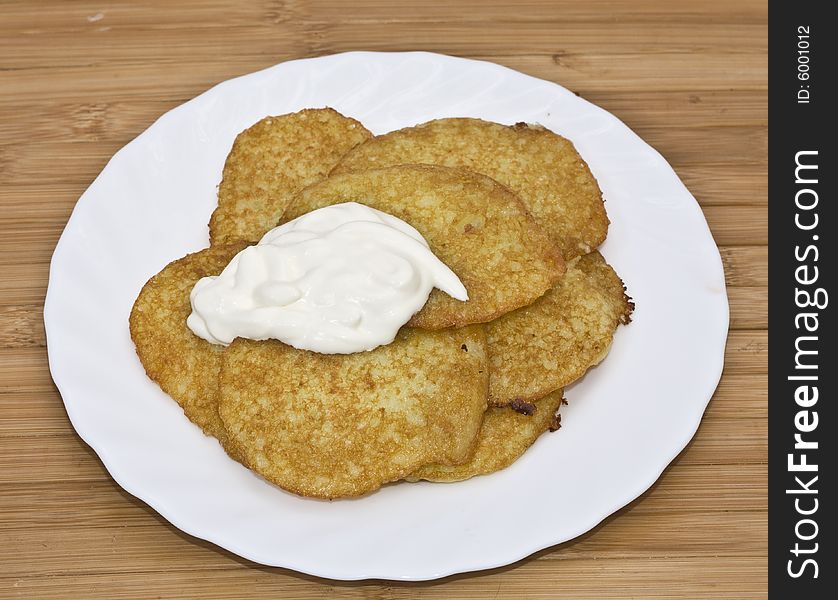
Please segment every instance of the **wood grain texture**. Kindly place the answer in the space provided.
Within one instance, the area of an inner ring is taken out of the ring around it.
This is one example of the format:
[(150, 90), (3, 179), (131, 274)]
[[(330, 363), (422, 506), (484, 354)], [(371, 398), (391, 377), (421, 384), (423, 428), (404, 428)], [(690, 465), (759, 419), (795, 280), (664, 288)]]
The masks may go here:
[[(563, 0), (407, 2), (360, 0), (349, 9), (340, 0), (186, 0), (179, 2), (8, 0), (0, 4), (0, 546), (0, 598), (224, 598), (261, 596), (307, 598), (627, 598), (761, 598), (767, 594), (767, 483), (767, 10), (762, 1)], [(665, 156), (702, 206), (722, 255), (731, 306), (731, 328), (722, 380), (695, 438), (650, 491), (580, 539), (545, 550), (510, 567), (423, 584), (380, 582), (341, 583), (258, 566), (178, 531), (114, 483), (95, 455), (73, 431), (48, 372), (42, 309), (51, 252), (77, 199), (113, 154), (161, 114), (221, 81), (286, 60), (355, 49), (426, 50), (493, 61), (563, 85), (618, 116)]]

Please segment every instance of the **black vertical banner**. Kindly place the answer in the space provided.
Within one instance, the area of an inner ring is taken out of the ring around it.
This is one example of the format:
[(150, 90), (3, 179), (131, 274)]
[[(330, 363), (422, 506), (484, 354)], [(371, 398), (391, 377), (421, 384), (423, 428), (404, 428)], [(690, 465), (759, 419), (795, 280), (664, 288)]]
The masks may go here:
[(835, 441), (835, 381), (838, 371), (832, 337), (837, 335), (832, 303), (838, 301), (833, 284), (838, 262), (835, 251), (836, 219), (836, 182), (835, 148), (838, 143), (835, 113), (838, 103), (831, 78), (838, 58), (835, 41), (838, 32), (827, 14), (832, 2), (770, 2), (769, 7), (769, 133), (770, 323), (769, 400), (769, 589), (776, 598), (804, 598), (811, 600), (836, 597), (836, 543), (834, 511), (838, 510), (833, 493), (838, 475), (834, 467)]

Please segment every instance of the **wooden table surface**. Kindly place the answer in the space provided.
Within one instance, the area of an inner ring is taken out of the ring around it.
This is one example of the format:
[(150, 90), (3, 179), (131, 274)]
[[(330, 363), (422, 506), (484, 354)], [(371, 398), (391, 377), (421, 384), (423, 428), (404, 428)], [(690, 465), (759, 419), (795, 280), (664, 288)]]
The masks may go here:
[[(422, 598), (493, 597), (537, 598), (764, 597), (767, 585), (767, 7), (760, 1), (573, 0), (405, 2), (317, 0), (199, 1), (1, 1), (0, 6), (0, 550), (0, 597), (64, 598), (187, 598), (282, 597)], [(588, 534), (505, 568), (423, 584), (330, 581), (256, 565), (178, 531), (115, 484), (93, 452), (74, 433), (48, 371), (42, 311), (51, 253), (74, 204), (114, 152), (147, 127), (156, 117), (221, 81), (293, 58), (323, 55), (352, 49), (432, 51), (493, 61), (563, 85), (618, 116), (667, 158), (702, 206), (724, 259), (732, 317), (724, 376), (694, 440), (650, 491)]]

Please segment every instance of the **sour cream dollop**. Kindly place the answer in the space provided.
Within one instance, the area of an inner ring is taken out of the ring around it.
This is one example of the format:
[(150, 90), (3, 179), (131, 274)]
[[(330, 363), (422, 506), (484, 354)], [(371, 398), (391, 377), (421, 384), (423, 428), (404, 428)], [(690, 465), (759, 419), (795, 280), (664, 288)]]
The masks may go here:
[(434, 286), (462, 302), (468, 299), (467, 291), (455, 273), (432, 253), (425, 239), (410, 225), (391, 215), (355, 202), (347, 202), (315, 210), (267, 232), (257, 245), (251, 246), (238, 253), (218, 276), (204, 277), (196, 283), (190, 294), (192, 309), (186, 323), (195, 334), (214, 344), (228, 345), (237, 337), (259, 340), (276, 339), (297, 348), (330, 354), (345, 354), (369, 350), (393, 341), (400, 327), (424, 306)]

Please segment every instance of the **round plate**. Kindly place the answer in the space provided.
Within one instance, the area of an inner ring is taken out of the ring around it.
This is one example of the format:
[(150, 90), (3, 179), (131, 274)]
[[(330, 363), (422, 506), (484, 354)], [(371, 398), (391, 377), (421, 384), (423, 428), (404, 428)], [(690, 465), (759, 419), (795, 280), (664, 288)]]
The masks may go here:
[[(76, 431), (97, 453), (115, 480), (182, 530), (257, 562), (335, 579), (375, 578), (421, 580), (504, 565), (583, 533), (648, 489), (692, 437), (721, 374), (728, 323), (728, 308), (720, 256), (700, 208), (665, 160), (616, 118), (559, 86), (494, 64), (425, 53), (354, 53), (289, 62), (223, 83), (171, 111), (116, 154), (78, 202), (54, 252), (44, 313), (51, 371)], [(469, 116), (505, 123), (537, 122), (572, 140), (599, 180), (612, 226), (602, 252), (624, 280), (637, 305), (632, 324), (619, 328), (608, 359), (569, 389), (560, 432), (542, 436), (522, 458), (502, 472), (454, 484), (398, 484), (361, 499), (328, 502), (305, 499), (283, 492), (228, 458), (215, 440), (204, 436), (144, 373), (128, 333), (128, 314), (142, 285), (168, 262), (208, 245), (207, 227), (224, 161), (237, 133), (263, 117), (325, 105), (358, 119), (376, 134), (442, 117)], [(519, 506), (527, 506), (526, 518), (516, 517)]]

